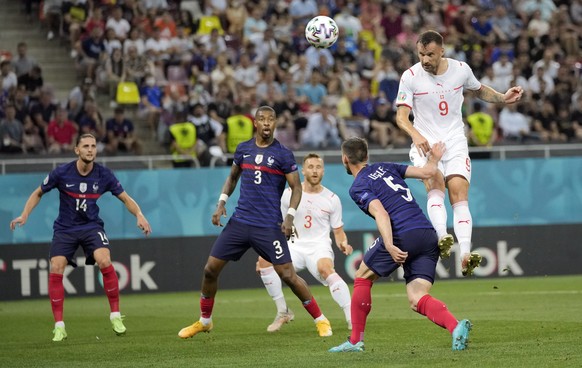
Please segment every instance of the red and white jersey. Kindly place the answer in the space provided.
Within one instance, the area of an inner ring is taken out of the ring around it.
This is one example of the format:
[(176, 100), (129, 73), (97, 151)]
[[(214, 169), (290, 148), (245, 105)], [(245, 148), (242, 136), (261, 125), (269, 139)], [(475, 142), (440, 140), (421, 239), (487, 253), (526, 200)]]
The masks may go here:
[[(289, 242), (289, 246), (313, 246), (313, 244), (331, 246), (330, 230), (343, 226), (342, 215), (342, 206), (339, 197), (334, 193), (325, 187), (320, 193), (309, 193), (303, 192), (300, 203), (296, 212), (294, 223), (298, 237), (294, 239), (293, 243)], [(284, 192), (281, 199), (281, 210), (284, 218), (290, 205), (291, 189), (287, 188)]]
[(440, 141), (445, 142), (455, 137), (464, 136), (464, 124), (462, 118), (461, 108), (464, 99), (463, 94), (463, 89), (476, 90), (481, 89), (481, 84), (474, 75), (471, 69), (466, 63), (448, 58), (448, 69), (441, 75), (434, 75), (425, 71), (422, 67), (420, 61), (402, 74), (396, 101), (396, 106), (405, 105), (411, 108), (414, 116), (414, 126), (431, 144)]

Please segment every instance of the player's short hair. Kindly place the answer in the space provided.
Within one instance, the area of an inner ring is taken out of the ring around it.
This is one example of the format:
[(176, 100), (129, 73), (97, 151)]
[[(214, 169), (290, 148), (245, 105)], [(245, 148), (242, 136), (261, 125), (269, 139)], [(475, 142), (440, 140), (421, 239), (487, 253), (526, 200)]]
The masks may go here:
[(79, 135), (77, 139), (76, 145), (77, 147), (80, 143), (82, 139), (87, 138), (92, 138), (96, 140), (96, 138), (93, 134), (89, 133), (84, 133), (86, 134)]
[(342, 153), (346, 155), (350, 163), (354, 165), (360, 163), (367, 161), (368, 157), (368, 145), (366, 140), (362, 138), (358, 137), (353, 137), (348, 139), (343, 142), (341, 147)]
[(437, 32), (432, 30), (428, 30), (420, 34), (418, 38), (417, 42), (426, 47), (428, 45), (433, 42), (435, 43), (439, 46), (443, 46), (443, 36)]
[(260, 112), (266, 111), (270, 112), (274, 115), (276, 116), (276, 112), (275, 111), (272, 107), (265, 105), (263, 105), (258, 108), (255, 114), (256, 117)]
[(313, 158), (320, 159), (323, 161), (323, 159), (319, 154), (315, 153), (311, 152), (313, 153), (308, 153), (303, 159), (303, 165), (309, 159)]

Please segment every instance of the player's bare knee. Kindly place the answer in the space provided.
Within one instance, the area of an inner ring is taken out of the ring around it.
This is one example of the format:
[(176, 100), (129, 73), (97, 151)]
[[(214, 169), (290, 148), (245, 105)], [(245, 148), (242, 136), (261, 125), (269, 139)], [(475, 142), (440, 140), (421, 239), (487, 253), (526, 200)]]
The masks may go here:
[(216, 280), (218, 277), (219, 273), (217, 269), (208, 264), (206, 264), (206, 265), (204, 268), (203, 275), (206, 280)]

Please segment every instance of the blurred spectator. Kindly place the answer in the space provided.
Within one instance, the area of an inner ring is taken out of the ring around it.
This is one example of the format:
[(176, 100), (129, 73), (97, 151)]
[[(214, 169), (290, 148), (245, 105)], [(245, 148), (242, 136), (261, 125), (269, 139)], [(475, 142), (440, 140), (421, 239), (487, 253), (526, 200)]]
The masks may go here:
[(142, 32), (138, 27), (134, 27), (130, 30), (129, 37), (123, 42), (123, 54), (127, 57), (131, 48), (134, 48), (137, 55), (141, 55), (145, 53), (145, 40), (143, 37)]
[(337, 148), (341, 145), (342, 139), (340, 136), (340, 124), (332, 112), (333, 107), (325, 103), (320, 106), (319, 112), (316, 112), (309, 116), (307, 123), (307, 127), (300, 133), (300, 142), (303, 147), (311, 149), (316, 149)]
[(204, 44), (205, 46), (210, 52), (215, 59), (220, 55), (224, 54), (227, 49), (226, 43), (223, 36), (220, 35), (218, 29), (214, 28), (208, 35), (203, 35), (199, 37), (198, 42)]
[(503, 138), (508, 142), (524, 142), (530, 138), (531, 127), (530, 124), (531, 119), (522, 113), (520, 106), (522, 105), (514, 104), (506, 105), (501, 111), (498, 119)]
[(107, 28), (105, 32), (105, 36), (103, 41), (105, 48), (105, 52), (100, 62), (104, 62), (108, 56), (109, 58), (115, 49), (122, 49), (122, 44), (116, 36), (115, 31), (111, 28)]
[(161, 32), (159, 28), (154, 28), (152, 35), (146, 40), (145, 47), (146, 57), (147, 55), (148, 59), (155, 62), (160, 61), (164, 62), (170, 59), (170, 51), (171, 45), (169, 39), (161, 37)]
[(496, 141), (498, 137), (496, 128), (493, 117), (489, 114), (483, 111), (483, 104), (477, 101), (473, 105), (473, 112), (467, 116), (467, 122), (469, 126), (469, 131), (467, 135), (469, 146), (478, 147), (491, 147)]
[(30, 69), (30, 71), (18, 77), (18, 84), (24, 86), (31, 100), (37, 100), (40, 96), (42, 87), (44, 85), (41, 68), (37, 64)]
[(16, 110), (13, 104), (9, 102), (4, 105), (5, 117), (0, 120), (0, 152), (5, 153), (17, 153), (26, 152), (23, 139), (24, 135), (24, 128), (22, 122), (18, 121), (15, 116), (16, 114)]
[(103, 34), (102, 30), (98, 28), (94, 28), (90, 37), (81, 42), (80, 48), (78, 50), (81, 60), (79, 65), (83, 73), (88, 77), (94, 79), (95, 77), (95, 71), (101, 60), (105, 58), (107, 54), (103, 38)]
[(119, 107), (114, 109), (114, 116), (107, 121), (105, 126), (106, 134), (104, 141), (105, 145), (104, 152), (111, 154), (115, 154), (119, 152), (129, 152), (135, 154), (141, 154), (142, 146), (140, 142), (135, 135), (133, 122), (125, 117), (123, 108)]
[(116, 103), (116, 96), (118, 84), (122, 81), (126, 81), (125, 75), (126, 69), (124, 66), (124, 61), (121, 48), (115, 48), (112, 53), (105, 62), (102, 84), (106, 86), (110, 100), (110, 105), (115, 107)]
[(543, 66), (539, 66), (535, 71), (534, 75), (528, 79), (528, 83), (529, 91), (533, 94), (542, 94), (548, 96), (553, 92), (554, 88), (554, 83), (553, 79), (546, 74)]
[[(90, 36), (94, 28), (99, 28), (104, 35), (107, 28), (111, 28), (116, 29), (116, 24), (106, 22), (112, 26), (107, 25), (107, 27), (103, 16), (103, 12), (102, 8), (98, 7), (94, 7), (89, 16), (83, 28), (82, 32), (81, 39), (85, 39)], [(76, 52), (74, 48), (72, 52), (72, 57), (76, 57)]]
[(62, 6), (62, 13), (63, 15), (61, 28), (64, 35), (69, 35), (69, 42), (71, 46), (76, 45), (80, 38), (83, 27), (88, 17), (90, 9), (90, 3), (86, 0), (64, 0)]
[(220, 157), (224, 156), (222, 150), (219, 146), (218, 138), (222, 133), (223, 129), (223, 125), (211, 118), (206, 112), (205, 106), (199, 103), (195, 103), (191, 109), (191, 115), (188, 116), (188, 121), (194, 124), (196, 128), (196, 136), (198, 148), (197, 150), (200, 163), (204, 166), (209, 166), (212, 156)]
[(67, 109), (69, 112), (69, 117), (74, 120), (75, 120), (82, 110), (84, 105), (84, 102), (89, 99), (94, 100), (95, 96), (93, 80), (90, 78), (84, 78), (83, 82), (73, 88), (70, 92), (68, 98), (67, 105)]
[(76, 143), (76, 139), (78, 132), (77, 125), (68, 119), (68, 111), (63, 107), (59, 106), (56, 110), (54, 119), (49, 124), (47, 128), (47, 141), (48, 153), (53, 154), (66, 153), (72, 151)]
[(225, 11), (225, 15), (227, 22), (228, 26), (227, 33), (242, 40), (244, 27), (248, 16), (248, 12), (243, 0), (230, 0), (229, 5)]
[(42, 139), (45, 146), (47, 142), (46, 137), (46, 132), (49, 122), (53, 119), (57, 106), (53, 101), (53, 94), (48, 90), (43, 90), (40, 95), (39, 100), (31, 106), (30, 113), (32, 121), (37, 128), (39, 133)]
[(321, 83), (321, 73), (317, 70), (315, 70), (311, 73), (311, 77), (309, 83), (305, 83), (300, 87), (298, 95), (301, 96), (305, 96), (310, 104), (315, 105), (319, 105), (327, 94), (327, 90), (324, 84)]
[(270, 93), (276, 96), (282, 96), (283, 93), (280, 84), (276, 81), (275, 77), (275, 73), (273, 69), (269, 68), (264, 68), (266, 69), (261, 70), (261, 79), (257, 85), (256, 92), (257, 98), (260, 100), (265, 100)]
[(162, 111), (162, 105), (163, 91), (157, 83), (155, 78), (151, 75), (150, 75), (145, 78), (145, 83), (140, 90), (141, 103), (140, 106), (139, 116), (145, 119), (153, 137), (157, 137), (157, 132), (160, 115)]
[(557, 122), (557, 115), (553, 105), (549, 100), (544, 100), (538, 112), (534, 114), (533, 119), (532, 130), (541, 141), (546, 142), (563, 142), (567, 140), (567, 136), (560, 131), (560, 128)]
[(0, 64), (0, 85), (3, 91), (7, 91), (12, 88), (17, 86), (18, 82), (17, 77), (12, 69), (11, 60), (3, 60)]
[(109, 29), (113, 29), (115, 36), (118, 40), (122, 42), (128, 38), (129, 33), (131, 29), (131, 25), (127, 20), (123, 18), (123, 12), (122, 8), (117, 6), (112, 9), (111, 15), (108, 19), (105, 27)]
[(143, 54), (139, 54), (135, 45), (128, 47), (128, 52), (124, 59), (125, 77), (127, 81), (135, 82), (139, 86), (141, 86), (147, 74), (152, 72), (154, 67), (152, 62)]
[(242, 92), (250, 93), (254, 93), (254, 89), (259, 80), (259, 70), (257, 66), (251, 62), (250, 56), (247, 54), (242, 54), (240, 58), (239, 64), (235, 71), (234, 77), (238, 85)]
[(304, 27), (310, 19), (318, 15), (318, 10), (317, 3), (313, 0), (292, 0), (289, 4), (289, 14), (294, 24), (300, 24)]
[(354, 14), (353, 3), (349, 3), (342, 7), (340, 13), (336, 14), (334, 18), (338, 27), (341, 31), (343, 36), (352, 38), (353, 40), (357, 40), (358, 36), (362, 29), (362, 24), (360, 20)]
[(382, 148), (386, 148), (390, 145), (393, 145), (401, 140), (397, 139), (398, 129), (395, 125), (395, 115), (390, 102), (384, 98), (379, 98), (373, 113), (370, 117), (370, 128), (369, 137), (372, 142), (379, 144)]
[(335, 61), (331, 52), (329, 49), (318, 49), (312, 46), (310, 46), (305, 52), (305, 57), (307, 58), (307, 62), (308, 66), (312, 69), (317, 68), (321, 65), (322, 56), (325, 62), (325, 67), (329, 67), (333, 66)]
[(141, 0), (139, 3), (146, 11), (150, 11), (157, 12), (164, 10), (168, 8), (168, 4), (167, 0)]
[(226, 119), (222, 133), (219, 138), (220, 144), (224, 152), (234, 154), (235, 150), (239, 143), (246, 141), (252, 138), (254, 134), (254, 127), (253, 120), (244, 114), (240, 105), (234, 105), (232, 111), (232, 115)]
[(177, 36), (177, 29), (176, 24), (172, 16), (168, 10), (165, 10), (160, 17), (157, 18), (154, 23), (154, 27), (158, 29), (160, 33), (160, 37), (168, 40)]
[(84, 103), (84, 109), (77, 118), (76, 121), (79, 127), (79, 134), (91, 134), (96, 137), (98, 144), (98, 152), (102, 152), (104, 147), (102, 142), (105, 137), (105, 123), (101, 114), (95, 101), (91, 100), (86, 100)]
[(20, 77), (30, 72), (33, 67), (39, 65), (35, 59), (28, 56), (28, 47), (26, 42), (19, 42), (17, 46), (17, 55), (12, 61), (14, 71), (17, 77)]
[(44, 0), (42, 4), (42, 13), (44, 16), (44, 21), (45, 25), (48, 30), (47, 35), (47, 40), (52, 40), (59, 32), (61, 17), (62, 17), (61, 8), (64, 0)]
[(298, 85), (302, 85), (309, 82), (311, 78), (312, 69), (308, 62), (306, 55), (300, 55), (297, 59), (295, 63), (290, 66), (288, 71), (291, 76), (294, 83)]
[(261, 7), (254, 7), (251, 11), (249, 16), (245, 20), (243, 32), (243, 43), (251, 42), (255, 39), (262, 39), (263, 34), (268, 27), (267, 23), (263, 18), (263, 11)]
[(494, 13), (491, 18), (491, 23), (498, 39), (501, 41), (513, 41), (518, 37), (521, 30), (523, 26), (521, 20), (514, 16), (514, 14), (509, 12), (503, 5), (499, 4), (500, 5), (496, 5)]

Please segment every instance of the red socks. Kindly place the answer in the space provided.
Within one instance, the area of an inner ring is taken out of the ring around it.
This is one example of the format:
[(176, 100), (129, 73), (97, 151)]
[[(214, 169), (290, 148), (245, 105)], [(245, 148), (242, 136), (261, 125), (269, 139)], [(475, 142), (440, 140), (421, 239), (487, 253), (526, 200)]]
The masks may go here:
[(352, 330), (350, 338), (350, 343), (355, 344), (364, 339), (364, 333), (367, 317), (371, 310), (371, 290), (373, 283), (371, 280), (360, 278), (356, 278), (354, 282), (354, 287), (352, 295), (351, 310), (352, 326)]
[(112, 264), (106, 268), (100, 269), (103, 276), (103, 284), (105, 292), (109, 301), (110, 307), (111, 312), (119, 312), (119, 287), (118, 278), (113, 265)]
[(48, 292), (51, 305), (55, 322), (63, 321), (63, 315), (64, 295), (65, 297), (63, 282), (63, 274), (50, 273), (49, 275)]
[(303, 303), (304, 308), (305, 308), (310, 315), (315, 319), (321, 316), (323, 314), (322, 313), (317, 303), (313, 297), (312, 298), (312, 299)]
[(451, 334), (458, 323), (457, 319), (451, 314), (447, 307), (443, 302), (439, 300), (434, 298), (428, 294), (425, 294), (419, 301), (417, 305), (417, 312), (425, 316), (434, 323), (442, 327), (447, 329)]
[(200, 301), (201, 317), (204, 318), (211, 318), (214, 302), (214, 298), (210, 298), (203, 296), (200, 297)]

